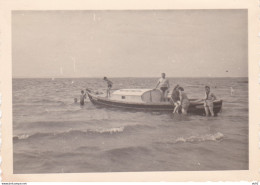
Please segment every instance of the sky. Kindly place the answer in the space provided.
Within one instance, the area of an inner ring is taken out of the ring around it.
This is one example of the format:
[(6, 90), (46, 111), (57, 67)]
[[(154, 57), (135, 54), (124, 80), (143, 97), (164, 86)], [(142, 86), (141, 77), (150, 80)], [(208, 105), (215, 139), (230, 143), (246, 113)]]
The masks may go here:
[(168, 77), (248, 77), (247, 10), (161, 10), (111, 11), (98, 10), (96, 11), (13, 11), (12, 16), (12, 61), (13, 77), (85, 77), (158, 77), (164, 71)]

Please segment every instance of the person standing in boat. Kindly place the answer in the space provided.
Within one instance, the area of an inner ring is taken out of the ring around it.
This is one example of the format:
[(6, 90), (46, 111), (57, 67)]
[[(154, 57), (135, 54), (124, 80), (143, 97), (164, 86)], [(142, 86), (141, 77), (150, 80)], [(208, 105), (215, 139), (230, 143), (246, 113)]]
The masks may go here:
[(106, 97), (110, 97), (110, 91), (112, 87), (113, 84), (112, 81), (111, 81), (106, 77), (104, 77), (104, 81), (108, 82), (107, 83), (107, 93)]
[(179, 90), (180, 104), (181, 105), (182, 113), (182, 114), (186, 115), (190, 104), (190, 102), (185, 92), (184, 93), (184, 88), (180, 87), (178, 88)]
[(214, 115), (213, 107), (213, 103), (216, 99), (216, 97), (211, 91), (210, 93), (210, 88), (209, 86), (205, 86), (205, 98), (203, 99), (204, 101), (204, 105), (206, 116), (209, 116), (209, 112), (213, 118)]
[(169, 81), (170, 80), (166, 79), (166, 75), (167, 74), (163, 73), (162, 72), (161, 77), (158, 81), (155, 88), (156, 90), (158, 86), (159, 87), (163, 94), (162, 100), (165, 101), (167, 100), (167, 90), (170, 88)]

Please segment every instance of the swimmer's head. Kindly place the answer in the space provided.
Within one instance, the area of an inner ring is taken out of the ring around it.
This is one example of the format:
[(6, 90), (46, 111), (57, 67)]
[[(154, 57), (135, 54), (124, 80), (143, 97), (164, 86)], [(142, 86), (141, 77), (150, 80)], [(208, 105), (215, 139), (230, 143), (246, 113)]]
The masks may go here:
[(74, 103), (77, 103), (77, 98), (74, 98)]
[(84, 94), (84, 92), (85, 91), (81, 90), (81, 94)]
[(107, 80), (107, 77), (102, 78), (105, 80)]

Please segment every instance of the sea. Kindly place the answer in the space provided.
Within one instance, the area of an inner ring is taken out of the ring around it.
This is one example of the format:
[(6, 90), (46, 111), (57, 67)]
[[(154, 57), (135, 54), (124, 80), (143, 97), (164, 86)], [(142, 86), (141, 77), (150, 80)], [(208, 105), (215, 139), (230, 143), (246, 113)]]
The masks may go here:
[[(208, 117), (197, 115), (173, 115), (172, 113), (158, 112), (126, 111), (126, 110), (97, 107), (90, 102), (87, 97), (84, 107), (74, 102), (74, 98), (79, 98), (81, 90), (89, 88), (102, 92), (106, 92), (106, 84), (102, 78), (41, 78), (37, 79), (29, 78), (14, 78), (12, 82), (13, 86), (13, 170), (15, 174), (40, 173), (126, 172), (173, 171), (248, 170), (249, 167), (248, 131), (249, 127), (248, 116), (248, 78), (169, 78), (172, 89), (177, 83), (183, 87), (189, 98), (204, 98), (204, 86), (209, 85), (212, 91), (218, 98), (223, 100), (222, 111), (215, 117)], [(111, 78), (113, 89), (132, 88), (154, 88), (158, 79), (154, 78)], [(231, 87), (235, 91), (231, 95)]]

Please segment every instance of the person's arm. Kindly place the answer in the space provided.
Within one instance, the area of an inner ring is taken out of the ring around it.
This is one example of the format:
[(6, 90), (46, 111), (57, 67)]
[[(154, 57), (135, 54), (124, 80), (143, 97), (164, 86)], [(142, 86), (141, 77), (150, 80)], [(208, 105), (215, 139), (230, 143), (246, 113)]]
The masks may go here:
[(205, 93), (204, 99), (201, 99), (205, 101), (207, 98), (207, 94)]
[(179, 91), (180, 102), (182, 103), (182, 93), (183, 92)]
[(211, 94), (212, 100), (215, 101), (217, 99), (215, 95), (212, 93)]
[(170, 88), (170, 84), (168, 79), (167, 78), (167, 84), (169, 90)]
[(153, 89), (156, 89), (160, 83), (160, 79), (157, 83), (155, 88)]

